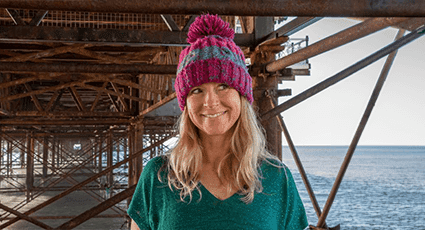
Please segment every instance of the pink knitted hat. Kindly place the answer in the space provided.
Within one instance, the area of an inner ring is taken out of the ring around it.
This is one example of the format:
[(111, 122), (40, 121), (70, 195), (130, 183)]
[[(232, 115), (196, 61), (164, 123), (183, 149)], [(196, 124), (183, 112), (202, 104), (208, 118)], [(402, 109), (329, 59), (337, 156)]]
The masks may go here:
[(253, 100), (252, 85), (252, 79), (245, 64), (245, 59), (242, 51), (233, 41), (234, 35), (234, 31), (230, 28), (228, 23), (224, 21), (216, 15), (207, 15), (199, 16), (190, 27), (187, 41), (191, 44), (183, 50), (180, 55), (179, 62), (175, 84), (175, 88), (180, 108), (183, 112), (186, 103), (186, 99), (188, 94), (192, 88), (209, 82), (226, 83), (235, 89), (252, 104)]

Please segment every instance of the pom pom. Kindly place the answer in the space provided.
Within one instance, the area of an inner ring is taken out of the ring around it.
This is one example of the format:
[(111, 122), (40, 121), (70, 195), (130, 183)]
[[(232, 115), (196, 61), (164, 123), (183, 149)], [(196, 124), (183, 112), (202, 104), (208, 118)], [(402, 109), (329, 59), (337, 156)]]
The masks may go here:
[(234, 39), (234, 31), (230, 27), (228, 23), (224, 21), (217, 15), (211, 15), (207, 14), (196, 18), (190, 27), (187, 40), (190, 44), (194, 43), (198, 39), (203, 38), (210, 35), (217, 35), (226, 38)]

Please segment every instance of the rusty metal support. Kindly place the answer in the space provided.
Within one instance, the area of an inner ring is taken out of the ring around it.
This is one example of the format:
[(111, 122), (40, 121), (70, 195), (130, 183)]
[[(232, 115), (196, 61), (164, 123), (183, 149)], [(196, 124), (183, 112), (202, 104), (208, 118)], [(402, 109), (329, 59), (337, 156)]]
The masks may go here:
[[(276, 117), (281, 128), (285, 136), (288, 146), (290, 149), (294, 160), (296, 164), (303, 181), (310, 198), (311, 201), (315, 210), (316, 214), (319, 218), (321, 214), (321, 209), (318, 203), (313, 190), (307, 176), (294, 144), (287, 128), (281, 115), (279, 113)], [(273, 108), (277, 106), (276, 100), (270, 97), (270, 101)]]
[(271, 35), (267, 36), (266, 40), (271, 39), (278, 38), (276, 37), (286, 36), (288, 37), (297, 32), (313, 24), (322, 19), (322, 17), (297, 17), (270, 34)]
[(355, 25), (338, 33), (324, 39), (300, 50), (292, 54), (282, 58), (267, 65), (266, 68), (268, 72), (275, 72), (291, 65), (315, 56), (358, 39), (380, 30), (392, 25), (400, 23), (404, 21), (408, 20), (408, 18), (372, 18), (361, 23)]
[(64, 63), (57, 64), (47, 63), (31, 63), (9, 62), (0, 62), (0, 72), (27, 72), (31, 73), (38, 72), (47, 72), (76, 73), (104, 73), (110, 74), (114, 73), (141, 74), (168, 74), (172, 75), (176, 74), (177, 65), (159, 65), (137, 64), (117, 64), (113, 65), (109, 64)]
[(31, 26), (38, 26), (47, 14), (49, 12), (44, 10), (39, 10), (37, 13), (32, 19), (29, 24)]
[[(395, 49), (393, 52), (389, 54), (380, 75), (372, 94), (358, 127), (351, 143), (349, 147), (346, 155), (337, 176), (322, 213), (318, 221), (317, 226), (321, 228), (324, 224), (335, 197), (348, 166), (356, 148), (363, 131), (370, 116), (374, 106), (378, 98), (380, 92), (386, 79), (397, 52)], [(399, 30), (396, 36), (395, 40), (401, 39), (405, 32), (405, 30)]]
[[(106, 154), (107, 162), (107, 168), (108, 168), (112, 167), (113, 159), (113, 145), (112, 136), (112, 132), (110, 129), (107, 134), (107, 155)], [(107, 177), (107, 187), (112, 187), (113, 181), (113, 173), (112, 171), (108, 173), (106, 177)]]
[(425, 26), (421, 26), (423, 27), (418, 28), (402, 38), (390, 44), (376, 52), (356, 63), (344, 70), (308, 89), (294, 97), (290, 99), (270, 110), (262, 114), (261, 118), (265, 120), (269, 119), (294, 106), (316, 94), (346, 78), (352, 74), (367, 66), (371, 64), (395, 50), (424, 35), (425, 33)]
[(165, 15), (161, 14), (161, 18), (163, 19), (167, 26), (170, 30), (171, 31), (180, 31), (180, 30), (178, 26), (174, 20), (171, 15)]
[(106, 210), (114, 205), (131, 196), (132, 196), (137, 185), (134, 185), (130, 187), (119, 193), (107, 200), (92, 208), (88, 210), (76, 217), (63, 224), (55, 229), (72, 229), (81, 224), (100, 213)]
[(259, 1), (251, 0), (247, 1), (241, 0), (237, 0), (219, 1), (221, 0), (176, 1), (156, 0), (158, 1), (144, 0), (123, 0), (119, 1), (111, 0), (75, 0), (71, 1), (63, 0), (2, 0), (0, 3), (0, 8), (44, 9), (49, 10), (103, 12), (138, 13), (147, 14), (200, 14), (204, 12), (208, 12), (212, 14), (248, 16), (303, 16), (364, 17), (368, 16), (373, 17), (392, 17), (403, 16), (416, 17), (425, 16), (425, 2), (421, 1), (411, 1), (407, 0), (393, 1), (360, 0), (330, 0), (326, 1), (318, 0), (305, 1), (301, 0), (267, 0)]
[(12, 9), (6, 9), (7, 12), (12, 19), (15, 23), (16, 25), (21, 26), (26, 25), (26, 22), (22, 19), (17, 11), (18, 10)]
[[(184, 46), (188, 45), (187, 40), (187, 32), (181, 31), (164, 31), (152, 30), (154, 31), (140, 30), (110, 29), (80, 28), (60, 27), (37, 26), (2, 26), (2, 30), (0, 30), (0, 37), (3, 42), (46, 42), (77, 43), (119, 45), (129, 46), (130, 45), (139, 46), (148, 44), (157, 46), (161, 45), (168, 46)], [(238, 45), (244, 47), (249, 47), (254, 45), (253, 38), (254, 34), (235, 34), (234, 42)]]
[(0, 203), (0, 208), (19, 217), (19, 218), (24, 219), (44, 229), (54, 229), (40, 221), (37, 220), (37, 219), (30, 217), (27, 215), (21, 213)]
[(31, 196), (31, 191), (34, 185), (34, 139), (32, 135), (32, 133), (28, 132), (27, 135), (26, 157), (27, 161), (26, 170), (26, 190), (27, 190), (26, 194), (27, 202), (30, 200)]
[(176, 98), (176, 93), (173, 93), (165, 98), (164, 98), (153, 105), (142, 111), (139, 115), (139, 116), (143, 116), (155, 110), (169, 102)]
[[(143, 153), (152, 149), (162, 144), (166, 141), (175, 136), (175, 134), (155, 143), (155, 144), (140, 150), (126, 159), (116, 164), (111, 167), (105, 169), (101, 172), (75, 185), (63, 192), (36, 206), (25, 212), (24, 215), (29, 215), (45, 207), (59, 199), (81, 188), (85, 185), (110, 172), (128, 162), (132, 161), (132, 160), (142, 156)], [(11, 225), (21, 219), (21, 217), (16, 217), (3, 224), (0, 225), (0, 229), (6, 228), (6, 227)]]
[(123, 119), (119, 118), (121, 119), (93, 119), (75, 120), (71, 120), (49, 119), (35, 119), (31, 120), (21, 119), (1, 119), (0, 121), (0, 125), (7, 125), (30, 126), (38, 125), (47, 126), (70, 125), (127, 125), (131, 123), (132, 122), (128, 119)]
[(48, 139), (49, 141), (48, 136), (46, 136), (44, 137), (43, 150), (43, 165), (42, 174), (43, 178), (46, 178), (48, 173)]

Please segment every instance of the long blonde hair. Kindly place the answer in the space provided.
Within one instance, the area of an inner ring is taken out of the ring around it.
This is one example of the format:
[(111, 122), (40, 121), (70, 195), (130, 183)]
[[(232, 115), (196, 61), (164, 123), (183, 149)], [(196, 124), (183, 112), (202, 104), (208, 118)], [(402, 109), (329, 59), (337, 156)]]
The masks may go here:
[[(255, 192), (259, 193), (262, 192), (262, 186), (260, 178), (259, 165), (263, 160), (272, 159), (279, 160), (277, 157), (269, 153), (266, 148), (266, 140), (262, 129), (257, 120), (255, 112), (252, 106), (245, 97), (241, 97), (241, 114), (235, 125), (235, 129), (231, 139), (231, 150), (221, 161), (218, 168), (218, 175), (220, 180), (228, 182), (228, 191), (235, 187), (240, 195), (246, 195), (240, 199), (246, 203), (250, 203), (253, 201)], [(167, 163), (158, 173), (159, 180), (162, 181), (160, 174), (162, 170), (167, 169), (168, 173), (167, 178), (168, 184), (171, 190), (174, 188), (180, 190), (180, 198), (183, 202), (188, 195), (192, 201), (192, 192), (195, 188), (202, 195), (198, 185), (200, 181), (203, 154), (202, 153), (202, 145), (198, 133), (197, 127), (193, 124), (188, 115), (187, 109), (185, 109), (177, 123), (180, 136), (176, 146), (166, 155)]]

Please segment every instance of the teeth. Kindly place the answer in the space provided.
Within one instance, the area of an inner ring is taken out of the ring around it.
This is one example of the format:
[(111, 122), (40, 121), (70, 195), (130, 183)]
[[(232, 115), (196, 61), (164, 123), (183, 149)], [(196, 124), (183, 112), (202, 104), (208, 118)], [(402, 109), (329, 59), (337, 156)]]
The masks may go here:
[(219, 113), (211, 115), (205, 115), (203, 116), (208, 117), (212, 118), (217, 117), (225, 113), (223, 112), (224, 113)]

